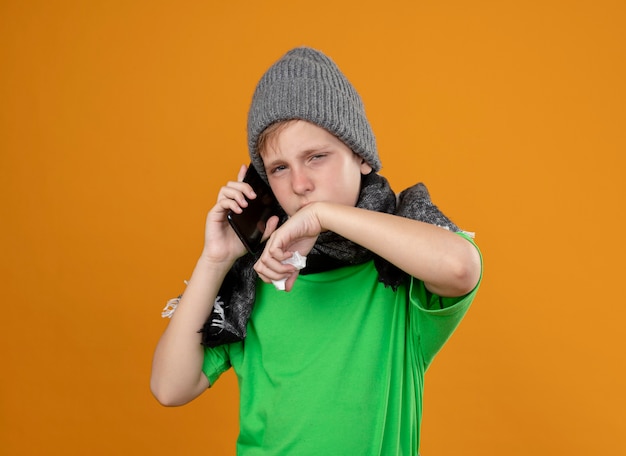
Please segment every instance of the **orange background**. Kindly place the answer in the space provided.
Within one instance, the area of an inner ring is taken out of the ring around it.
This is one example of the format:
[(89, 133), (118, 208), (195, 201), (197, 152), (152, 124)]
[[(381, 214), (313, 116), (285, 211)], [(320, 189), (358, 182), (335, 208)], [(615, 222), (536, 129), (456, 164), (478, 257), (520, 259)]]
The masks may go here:
[(626, 455), (626, 392), (623, 281), (625, 250), (622, 238), (624, 199), (626, 12), (620, 1), (458, 1), (348, 2), (320, 0), (315, 2), (103, 1), (0, 1), (0, 123), (2, 307), (0, 398), (0, 453), (4, 455), (232, 454), (237, 430), (236, 378), (230, 372), (207, 394), (184, 408), (164, 409), (152, 398), (148, 387), (152, 351), (165, 325), (159, 314), (167, 299), (181, 292), (202, 246), (204, 218), (220, 186), (246, 162), (245, 116), (255, 83), (267, 67), (291, 47), (306, 43), (331, 55), (361, 92), (376, 135), (386, 175), (396, 190), (424, 180), (437, 204), (464, 229), (475, 231), (486, 261), (483, 286), (468, 316), (427, 374), (422, 447), (423, 455)]

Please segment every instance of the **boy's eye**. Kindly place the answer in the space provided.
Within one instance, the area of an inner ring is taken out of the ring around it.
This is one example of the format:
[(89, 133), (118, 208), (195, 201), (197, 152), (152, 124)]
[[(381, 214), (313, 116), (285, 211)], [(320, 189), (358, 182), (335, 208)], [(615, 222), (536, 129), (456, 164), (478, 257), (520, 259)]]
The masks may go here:
[(276, 166), (271, 169), (271, 173), (273, 174), (277, 172), (281, 171), (285, 169), (285, 166), (283, 165), (278, 165), (280, 166)]

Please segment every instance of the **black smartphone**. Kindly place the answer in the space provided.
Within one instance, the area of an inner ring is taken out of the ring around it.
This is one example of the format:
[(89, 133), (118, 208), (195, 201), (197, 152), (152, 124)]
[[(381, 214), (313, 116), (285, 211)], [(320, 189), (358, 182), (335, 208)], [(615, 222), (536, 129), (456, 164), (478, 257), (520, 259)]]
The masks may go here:
[(250, 164), (243, 180), (251, 186), (257, 196), (256, 198), (251, 200), (247, 198), (248, 206), (243, 209), (242, 213), (238, 214), (231, 210), (227, 215), (228, 221), (246, 248), (251, 253), (257, 253), (261, 245), (261, 240), (266, 227), (266, 222), (272, 215), (276, 215), (282, 218), (283, 212), (270, 187), (260, 176), (252, 164)]

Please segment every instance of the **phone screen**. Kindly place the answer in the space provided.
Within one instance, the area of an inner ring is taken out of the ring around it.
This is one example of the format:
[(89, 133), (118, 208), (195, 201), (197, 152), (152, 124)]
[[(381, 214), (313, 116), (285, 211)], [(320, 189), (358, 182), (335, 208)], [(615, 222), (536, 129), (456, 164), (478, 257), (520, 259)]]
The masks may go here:
[(257, 195), (255, 199), (250, 200), (246, 198), (249, 204), (240, 215), (232, 211), (227, 214), (227, 218), (230, 224), (248, 251), (252, 253), (258, 252), (266, 225), (267, 220), (273, 215), (282, 216), (282, 210), (271, 189), (259, 175), (252, 164), (250, 164), (243, 180), (251, 186)]

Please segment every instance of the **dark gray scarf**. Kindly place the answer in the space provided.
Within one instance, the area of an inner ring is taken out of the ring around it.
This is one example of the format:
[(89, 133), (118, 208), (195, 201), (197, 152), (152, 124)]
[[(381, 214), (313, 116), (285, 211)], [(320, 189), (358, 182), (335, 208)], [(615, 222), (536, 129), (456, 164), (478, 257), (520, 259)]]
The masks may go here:
[[(257, 275), (253, 267), (261, 253), (255, 255), (247, 254), (237, 260), (226, 276), (221, 286), (212, 312), (201, 330), (203, 346), (211, 347), (242, 340), (246, 337), (246, 327), (255, 299)], [(362, 178), (361, 190), (356, 207), (374, 211), (388, 213), (440, 226), (456, 232), (461, 230), (453, 223), (431, 202), (429, 194), (424, 184), (420, 183), (405, 190), (397, 197), (384, 177), (372, 172)], [(373, 259), (381, 282), (395, 289), (409, 276), (390, 263), (362, 247), (332, 232), (325, 232), (320, 234), (315, 245), (307, 257), (307, 265), (299, 274), (309, 274), (330, 270), (344, 266), (360, 264)]]

